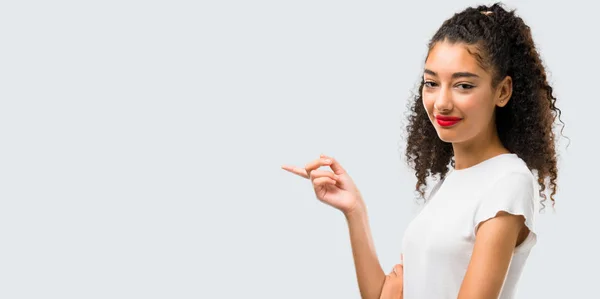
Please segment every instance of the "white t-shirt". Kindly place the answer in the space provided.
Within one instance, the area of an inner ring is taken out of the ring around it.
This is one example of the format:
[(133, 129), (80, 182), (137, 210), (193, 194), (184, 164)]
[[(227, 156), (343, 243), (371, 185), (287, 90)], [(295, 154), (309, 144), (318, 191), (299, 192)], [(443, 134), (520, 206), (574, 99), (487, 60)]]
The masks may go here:
[(435, 184), (424, 206), (408, 226), (403, 237), (402, 246), (404, 270), (404, 299), (438, 299), (449, 298), (456, 299), (469, 263), (474, 246), (476, 226), (481, 222), (496, 216), (497, 212), (504, 211), (525, 217), (525, 223), (530, 231), (529, 235), (515, 250), (499, 298), (504, 299), (514, 298), (516, 287), (526, 261), (532, 248), (536, 242), (536, 234), (533, 226), (535, 203), (538, 197), (536, 180), (524, 161), (515, 154), (510, 153), (495, 156), (468, 168), (457, 170), (451, 169), (444, 179)]

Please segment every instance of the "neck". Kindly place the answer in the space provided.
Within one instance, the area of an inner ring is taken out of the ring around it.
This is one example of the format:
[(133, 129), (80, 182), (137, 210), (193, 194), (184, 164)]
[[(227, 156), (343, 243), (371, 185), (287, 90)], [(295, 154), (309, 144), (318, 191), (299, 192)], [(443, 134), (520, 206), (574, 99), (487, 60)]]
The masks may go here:
[(488, 132), (471, 140), (464, 142), (452, 144), (453, 148), (455, 165), (454, 169), (458, 170), (470, 167), (495, 156), (502, 154), (511, 153), (503, 145), (497, 134), (495, 128), (492, 130), (488, 130)]

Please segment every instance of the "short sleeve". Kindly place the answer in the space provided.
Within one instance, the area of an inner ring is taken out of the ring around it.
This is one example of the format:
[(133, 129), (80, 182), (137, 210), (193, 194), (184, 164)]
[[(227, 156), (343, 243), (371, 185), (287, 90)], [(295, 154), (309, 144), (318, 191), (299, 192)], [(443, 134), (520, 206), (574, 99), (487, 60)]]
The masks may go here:
[(529, 228), (530, 232), (534, 236), (528, 236), (528, 239), (537, 237), (534, 227), (534, 216), (535, 206), (534, 179), (532, 174), (516, 172), (503, 176), (493, 183), (487, 191), (483, 193), (479, 205), (476, 210), (474, 218), (473, 235), (477, 230), (478, 226), (483, 222), (496, 216), (498, 212), (504, 211), (514, 215), (522, 215), (525, 219), (525, 225)]

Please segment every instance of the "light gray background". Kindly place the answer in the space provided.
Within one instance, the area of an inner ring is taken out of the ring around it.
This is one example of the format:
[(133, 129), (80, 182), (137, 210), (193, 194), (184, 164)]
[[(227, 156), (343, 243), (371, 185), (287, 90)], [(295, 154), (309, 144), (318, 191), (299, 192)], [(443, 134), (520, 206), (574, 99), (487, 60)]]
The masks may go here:
[[(414, 178), (403, 157), (406, 104), (419, 79), (428, 40), (445, 19), (468, 6), (483, 3), (467, 1), (316, 1), (2, 1), (0, 16), (0, 298), (359, 298), (346, 224), (341, 213), (317, 201), (309, 181), (280, 169), (281, 164), (303, 166), (323, 153), (336, 157), (355, 180), (366, 200), (376, 249), (386, 272), (398, 261), (403, 233), (415, 211)], [(596, 296), (600, 246), (596, 238), (600, 221), (596, 177), (597, 170), (598, 56), (598, 8), (593, 1), (506, 1), (529, 23), (550, 75), (572, 145), (561, 137), (556, 215), (548, 207), (537, 219), (539, 239), (521, 279), (518, 298), (591, 298)]]

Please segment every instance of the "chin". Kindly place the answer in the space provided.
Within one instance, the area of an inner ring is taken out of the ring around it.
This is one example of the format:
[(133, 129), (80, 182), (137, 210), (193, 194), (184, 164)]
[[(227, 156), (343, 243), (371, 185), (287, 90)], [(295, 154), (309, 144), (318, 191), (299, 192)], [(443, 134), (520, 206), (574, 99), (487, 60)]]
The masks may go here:
[(438, 137), (444, 142), (449, 143), (457, 143), (463, 141), (463, 138), (460, 138), (455, 132), (451, 132), (447, 131), (444, 129), (440, 129), (436, 128)]
[(443, 142), (450, 143), (454, 143), (456, 142), (454, 138), (449, 138), (448, 136), (444, 136), (444, 134), (439, 134), (438, 132), (438, 136)]

